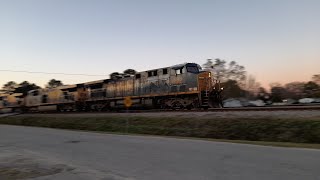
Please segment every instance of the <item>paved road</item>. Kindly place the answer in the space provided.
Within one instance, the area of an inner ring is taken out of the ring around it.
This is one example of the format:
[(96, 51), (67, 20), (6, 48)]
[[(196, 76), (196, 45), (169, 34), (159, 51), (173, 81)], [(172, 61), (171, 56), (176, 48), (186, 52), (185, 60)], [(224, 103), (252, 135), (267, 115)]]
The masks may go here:
[(286, 179), (295, 180), (320, 180), (320, 150), (269, 147), (205, 141), (155, 137), (131, 136), (103, 134), (39, 128), (0, 125), (0, 179), (13, 178), (30, 178), (39, 180), (50, 179), (64, 179), (68, 180), (91, 179), (120, 180), (124, 179), (159, 180), (221, 180), (282, 180)]

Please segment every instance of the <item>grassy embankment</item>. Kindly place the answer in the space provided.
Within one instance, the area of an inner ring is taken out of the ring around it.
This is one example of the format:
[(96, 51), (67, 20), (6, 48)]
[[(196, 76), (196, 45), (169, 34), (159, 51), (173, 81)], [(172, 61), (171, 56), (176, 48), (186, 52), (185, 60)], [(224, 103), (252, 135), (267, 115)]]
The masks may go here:
[[(109, 115), (102, 117), (92, 117), (52, 116), (25, 116), (16, 116), (0, 118), (0, 124), (5, 124), (56, 128), (107, 132), (139, 134), (157, 135), (202, 138), (209, 139), (225, 139), (223, 141), (228, 141), (253, 144), (268, 145), (291, 147), (305, 147), (320, 148), (320, 119), (243, 119), (239, 118), (229, 119), (209, 119), (169, 117), (159, 117), (119, 116)], [(310, 143), (301, 146), (294, 143)], [(250, 141), (262, 141), (254, 143)]]

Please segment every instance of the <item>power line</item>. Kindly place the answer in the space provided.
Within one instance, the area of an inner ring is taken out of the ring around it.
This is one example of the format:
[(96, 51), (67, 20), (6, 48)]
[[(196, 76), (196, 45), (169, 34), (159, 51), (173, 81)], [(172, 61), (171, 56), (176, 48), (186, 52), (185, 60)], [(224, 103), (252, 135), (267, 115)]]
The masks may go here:
[(108, 76), (106, 75), (102, 75), (86, 74), (78, 74), (64, 73), (48, 72), (43, 72), (31, 71), (15, 70), (10, 70), (0, 69), (1, 72), (8, 72), (23, 73), (38, 74), (49, 74), (64, 75), (80, 76)]

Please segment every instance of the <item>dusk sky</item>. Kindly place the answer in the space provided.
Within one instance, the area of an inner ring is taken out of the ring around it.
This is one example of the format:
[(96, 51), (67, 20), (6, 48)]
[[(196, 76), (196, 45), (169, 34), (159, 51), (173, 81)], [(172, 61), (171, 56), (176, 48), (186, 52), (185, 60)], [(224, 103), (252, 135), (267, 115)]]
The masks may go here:
[(273, 82), (285, 83), (295, 81), (309, 81), (314, 74), (320, 74), (320, 0), (182, 0), (45, 0), (0, 0), (0, 70), (33, 71), (39, 71), (60, 73), (106, 75), (104, 76), (75, 76), (17, 73), (0, 71), (0, 86), (11, 80), (19, 83), (25, 80), (44, 86), (50, 79), (55, 78), (61, 80), (66, 84), (71, 84), (107, 78), (110, 73), (131, 68), (140, 71), (174, 65), (186, 62), (193, 62), (203, 65), (208, 58), (219, 58), (229, 61), (235, 61), (244, 66), (249, 74), (254, 75), (258, 81), (266, 87)]

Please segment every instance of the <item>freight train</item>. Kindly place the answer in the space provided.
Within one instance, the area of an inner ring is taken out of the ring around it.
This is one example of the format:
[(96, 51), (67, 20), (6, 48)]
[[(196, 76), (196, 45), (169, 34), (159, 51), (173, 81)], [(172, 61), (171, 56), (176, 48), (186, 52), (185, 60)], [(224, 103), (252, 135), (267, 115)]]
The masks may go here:
[(146, 108), (173, 109), (185, 109), (202, 108), (206, 109), (210, 107), (222, 107), (221, 93), (222, 89), (214, 79), (209, 71), (203, 71), (199, 65), (195, 63), (185, 63), (168, 67), (139, 72), (133, 75), (127, 75), (114, 79), (106, 79), (78, 84), (61, 86), (56, 88), (47, 89), (40, 89), (29, 91), (27, 95), (17, 94), (4, 94), (0, 95), (0, 111), (4, 112), (11, 111), (48, 111), (52, 110), (61, 111), (105, 111), (125, 108), (125, 99), (130, 98), (131, 109)]

